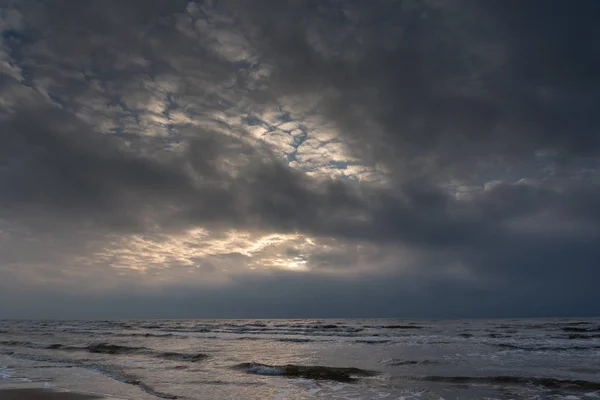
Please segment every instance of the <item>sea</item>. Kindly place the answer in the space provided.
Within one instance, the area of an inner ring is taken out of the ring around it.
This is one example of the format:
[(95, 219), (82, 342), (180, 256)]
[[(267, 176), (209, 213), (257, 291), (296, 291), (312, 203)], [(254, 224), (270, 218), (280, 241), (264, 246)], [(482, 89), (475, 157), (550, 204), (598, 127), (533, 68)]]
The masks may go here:
[(464, 399), (600, 399), (600, 319), (504, 319), (482, 320), (330, 319), (258, 320), (131, 320), (109, 321), (0, 321), (0, 400), (2, 388), (49, 388), (106, 395), (114, 398), (151, 400), (162, 399), (278, 399), (416, 399), (427, 400)]

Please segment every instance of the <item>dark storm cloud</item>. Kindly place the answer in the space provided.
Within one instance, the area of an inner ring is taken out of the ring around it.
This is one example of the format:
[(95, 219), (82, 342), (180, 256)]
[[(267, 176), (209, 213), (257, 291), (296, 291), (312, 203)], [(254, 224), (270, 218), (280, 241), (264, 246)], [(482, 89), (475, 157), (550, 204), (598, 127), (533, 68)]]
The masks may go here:
[(491, 4), (472, 1), (444, 2), (303, 2), (273, 2), (266, 0), (255, 3), (224, 1), (223, 9), (240, 7), (239, 17), (248, 21), (249, 29), (266, 56), (279, 66), (273, 85), (274, 90), (304, 92), (333, 88), (341, 93), (325, 104), (325, 112), (355, 144), (355, 151), (374, 160), (384, 160), (398, 169), (400, 180), (416, 174), (431, 178), (485, 179), (490, 170), (506, 172), (515, 167), (524, 167), (537, 149), (554, 149), (563, 158), (597, 154), (599, 120), (596, 113), (599, 103), (597, 70), (600, 65), (597, 38), (600, 33), (595, 20), (600, 13), (596, 2), (584, 1), (576, 5), (561, 1), (521, 3), (513, 1)]
[[(300, 223), (299, 214), (312, 221), (323, 208), (328, 212), (334, 206), (333, 200), (351, 204), (352, 199), (343, 185), (333, 183), (322, 192), (310, 189), (305, 177), (281, 165), (267, 155), (265, 161), (259, 149), (248, 149), (253, 160), (241, 176), (234, 179), (216, 165), (216, 159), (232, 145), (238, 151), (244, 151), (244, 146), (237, 141), (223, 138), (211, 132), (196, 132), (201, 136), (191, 141), (189, 149), (182, 157), (167, 157), (163, 160), (149, 159), (120, 148), (118, 142), (94, 132), (92, 127), (77, 122), (58, 110), (37, 110), (14, 115), (0, 125), (3, 135), (3, 145), (0, 151), (4, 166), (0, 181), (2, 192), (3, 215), (10, 220), (31, 212), (58, 212), (61, 218), (91, 221), (114, 228), (121, 228), (134, 232), (150, 228), (156, 224), (162, 228), (191, 226), (200, 223), (224, 222), (229, 225), (246, 225), (251, 223), (292, 229)], [(188, 168), (200, 178), (194, 181), (188, 174)]]
[[(566, 218), (598, 218), (594, 200), (600, 198), (600, 191), (589, 188), (583, 191), (576, 186), (561, 194), (556, 190), (524, 184), (500, 184), (469, 200), (458, 201), (438, 188), (414, 181), (404, 185), (397, 196), (380, 190), (359, 191), (348, 184), (333, 182), (318, 188), (299, 173), (291, 170), (256, 148), (249, 148), (236, 140), (209, 132), (197, 132), (201, 136), (191, 141), (189, 149), (182, 157), (167, 157), (163, 160), (149, 159), (120, 148), (116, 141), (93, 132), (91, 127), (71, 120), (60, 111), (36, 110), (34, 120), (27, 114), (17, 114), (1, 125), (4, 133), (2, 188), (3, 213), (9, 220), (23, 214), (40, 212), (59, 213), (61, 218), (95, 222), (100, 226), (135, 232), (157, 226), (165, 229), (206, 224), (246, 227), (255, 226), (288, 230), (299, 229), (310, 233), (379, 241), (400, 240), (428, 245), (479, 245), (483, 242), (505, 239), (508, 234), (502, 224), (505, 220), (537, 212), (559, 213)], [(251, 161), (236, 178), (217, 166), (218, 156), (229, 151), (231, 146), (239, 153), (248, 152)], [(188, 167), (200, 178), (194, 181), (188, 174)]]
[[(561, 312), (595, 298), (588, 283), (599, 275), (600, 9), (596, 1), (222, 1), (195, 3), (173, 1), (9, 2), (23, 17), (23, 23), (3, 13), (0, 61), (0, 224), (14, 244), (18, 228), (64, 236), (64, 243), (56, 246), (85, 248), (87, 235), (176, 233), (194, 227), (292, 232), (375, 246), (410, 246), (428, 255), (411, 283), (427, 293), (438, 292), (447, 304), (464, 305), (467, 292), (476, 295), (494, 281), (493, 294), (504, 300), (514, 294), (519, 301), (534, 301), (526, 292), (543, 291), (537, 305), (564, 283), (567, 290), (583, 287), (581, 298), (550, 303)], [(248, 133), (229, 121), (248, 121), (254, 110), (286, 97), (319, 95), (318, 110), (365, 164), (383, 164), (388, 185), (366, 185), (346, 180), (317, 180), (289, 166), (269, 146), (251, 141)], [(423, 307), (396, 311), (431, 314), (442, 302), (424, 298), (402, 285), (384, 284), (385, 277), (362, 282), (322, 282), (318, 275), (278, 277), (275, 283), (287, 296), (285, 309), (302, 316), (327, 300), (326, 290), (340, 296), (323, 315), (353, 307), (366, 315), (377, 309), (394, 315), (395, 309), (383, 303), (423, 301)], [(267, 284), (244, 277), (253, 289), (243, 290), (243, 282), (198, 299), (252, 298), (242, 315), (252, 315), (252, 309), (267, 309), (266, 299), (254, 298)], [(343, 248), (306, 257), (317, 268), (334, 265), (341, 270), (362, 256)], [(447, 263), (463, 267), (478, 279), (455, 283), (445, 292), (441, 272)], [(299, 282), (320, 294), (306, 304), (303, 292), (287, 292)], [(258, 64), (273, 67), (267, 80), (253, 81)], [(178, 122), (173, 116), (202, 117), (201, 123)], [(355, 293), (371, 299), (381, 289), (381, 300), (351, 301)], [(0, 261), (12, 266), (20, 261), (14, 252)], [(231, 112), (235, 117), (218, 121), (212, 115)], [(503, 309), (490, 300), (490, 309), (501, 315)], [(43, 259), (44, 249), (33, 251), (36, 260)], [(284, 315), (275, 310), (265, 311), (269, 315)], [(267, 290), (276, 299), (284, 294)]]
[(150, 190), (150, 203), (157, 199), (160, 193), (173, 192), (185, 196), (185, 190), (189, 184), (184, 177), (156, 164), (123, 154), (109, 139), (89, 133), (90, 127), (81, 124), (59, 111), (41, 110), (25, 111), (2, 123), (3, 145), (0, 151), (4, 166), (2, 177), (2, 198), (5, 209), (31, 208), (41, 210), (55, 210), (78, 217), (85, 215), (93, 217), (98, 212), (105, 218), (116, 223), (124, 222), (123, 218), (128, 219), (128, 214), (119, 203), (128, 202), (125, 208), (131, 208), (135, 203), (142, 207), (149, 202), (142, 196)]
[[(341, 229), (348, 235), (398, 239), (419, 244), (457, 247), (465, 263), (515, 279), (561, 280), (571, 264), (577, 274), (574, 280), (596, 275), (594, 243), (598, 243), (597, 213), (587, 206), (599, 202), (597, 174), (590, 180), (568, 180), (587, 164), (595, 168), (598, 156), (600, 119), (597, 114), (600, 104), (598, 70), (600, 63), (597, 18), (600, 14), (597, 2), (505, 2), (494, 4), (468, 1), (450, 2), (301, 3), (264, 1), (250, 6), (235, 1), (224, 4), (242, 7), (240, 19), (247, 18), (249, 28), (265, 54), (280, 66), (274, 77), (273, 91), (302, 93), (329, 88), (340, 94), (323, 103), (325, 114), (335, 121), (358, 155), (377, 161), (384, 160), (393, 170), (392, 177), (398, 184), (400, 196), (383, 195), (370, 204), (371, 222)], [(517, 180), (531, 175), (542, 182), (502, 183), (459, 202), (439, 187), (450, 179), (468, 183), (497, 179)], [(544, 162), (553, 164), (550, 176), (540, 170)], [(536, 153), (550, 151), (549, 161), (536, 159)]]

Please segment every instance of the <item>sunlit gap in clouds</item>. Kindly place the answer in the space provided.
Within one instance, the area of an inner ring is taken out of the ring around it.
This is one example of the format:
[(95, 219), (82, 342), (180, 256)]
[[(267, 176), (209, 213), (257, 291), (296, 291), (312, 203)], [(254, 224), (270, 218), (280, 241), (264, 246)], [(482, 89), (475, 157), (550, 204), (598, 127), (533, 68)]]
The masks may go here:
[(300, 257), (295, 257), (293, 262), (288, 263), (287, 267), (293, 270), (303, 271), (308, 269), (307, 261), (303, 259)]
[(180, 235), (138, 235), (116, 238), (111, 244), (111, 248), (96, 252), (88, 261), (106, 263), (114, 268), (133, 270), (146, 274), (169, 270), (170, 275), (175, 276), (178, 271), (204, 275), (233, 274), (259, 270), (280, 269), (303, 271), (309, 270), (304, 256), (316, 247), (315, 242), (310, 238), (300, 234), (257, 233), (234, 230), (223, 232), (212, 232), (198, 227)]

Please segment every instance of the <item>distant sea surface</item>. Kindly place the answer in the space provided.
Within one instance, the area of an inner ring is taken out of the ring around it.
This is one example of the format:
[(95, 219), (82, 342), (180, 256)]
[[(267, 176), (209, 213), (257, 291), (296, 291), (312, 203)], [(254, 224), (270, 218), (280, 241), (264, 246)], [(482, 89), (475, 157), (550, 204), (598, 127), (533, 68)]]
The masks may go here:
[(142, 320), (118, 321), (0, 321), (0, 389), (12, 387), (48, 387), (109, 395), (125, 399), (279, 399), (569, 399), (600, 399), (600, 319), (436, 320), (349, 319), (335, 320), (303, 320)]

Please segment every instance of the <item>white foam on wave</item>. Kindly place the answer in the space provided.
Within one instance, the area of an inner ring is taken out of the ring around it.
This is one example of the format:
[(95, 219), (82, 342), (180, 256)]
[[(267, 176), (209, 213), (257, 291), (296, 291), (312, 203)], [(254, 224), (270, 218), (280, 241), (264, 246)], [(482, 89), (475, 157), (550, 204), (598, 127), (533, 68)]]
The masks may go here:
[(13, 370), (9, 368), (6, 366), (0, 365), (0, 380), (6, 380), (12, 377), (13, 375)]
[(4, 365), (0, 365), (0, 382), (11, 384), (14, 383), (30, 383), (31, 381), (30, 379), (21, 377), (14, 377), (14, 370)]
[(17, 382), (22, 383), (27, 383), (32, 381), (26, 378), (15, 378), (14, 375), (14, 370), (4, 365), (0, 365), (0, 382), (5, 381), (2, 383), (13, 383)]

